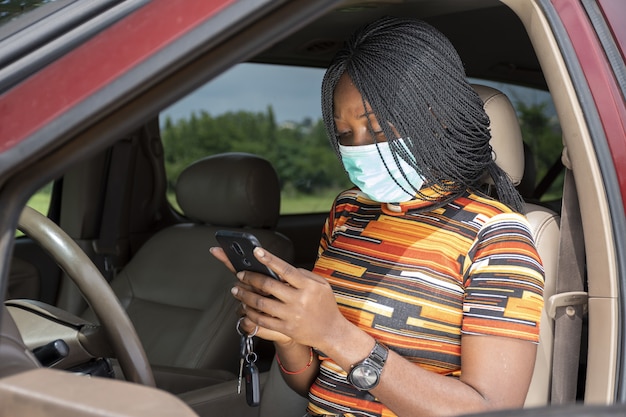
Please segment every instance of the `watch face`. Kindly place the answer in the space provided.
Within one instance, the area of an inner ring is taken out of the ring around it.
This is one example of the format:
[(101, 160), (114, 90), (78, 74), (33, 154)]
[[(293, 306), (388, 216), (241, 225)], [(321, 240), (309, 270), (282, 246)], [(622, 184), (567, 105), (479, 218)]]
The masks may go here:
[(378, 369), (371, 365), (364, 363), (358, 365), (352, 370), (351, 375), (352, 384), (361, 389), (370, 389), (376, 386), (378, 382), (379, 376)]

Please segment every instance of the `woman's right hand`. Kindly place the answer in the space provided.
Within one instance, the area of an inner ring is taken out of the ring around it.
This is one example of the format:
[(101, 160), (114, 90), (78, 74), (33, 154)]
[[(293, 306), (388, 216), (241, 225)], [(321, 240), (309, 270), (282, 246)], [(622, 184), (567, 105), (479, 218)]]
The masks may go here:
[[(279, 332), (259, 327), (249, 319), (245, 317), (251, 307), (248, 306), (242, 302), (239, 313), (244, 318), (239, 324), (239, 330), (248, 334), (254, 334), (263, 339), (274, 342), (278, 344), (288, 346), (294, 343), (292, 339)], [(211, 247), (209, 250), (212, 255), (221, 262), (234, 274), (236, 274), (236, 272), (225, 252), (221, 247)], [(250, 291), (257, 291), (251, 286), (240, 282), (238, 285)]]

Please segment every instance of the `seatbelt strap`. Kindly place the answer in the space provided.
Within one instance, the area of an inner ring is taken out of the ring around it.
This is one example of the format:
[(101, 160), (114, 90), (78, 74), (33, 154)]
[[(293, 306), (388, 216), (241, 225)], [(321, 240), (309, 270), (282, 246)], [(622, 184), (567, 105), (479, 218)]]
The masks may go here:
[(95, 252), (102, 257), (102, 262), (100, 268), (103, 275), (107, 280), (111, 280), (115, 274), (117, 266), (117, 259), (119, 255), (118, 240), (119, 236), (121, 215), (126, 192), (123, 185), (128, 183), (127, 173), (128, 173), (131, 160), (133, 144), (132, 138), (121, 140), (112, 147), (111, 154), (108, 166), (108, 173), (103, 205), (103, 210), (100, 224), (99, 237), (94, 243), (93, 247)]
[(576, 402), (579, 361), (582, 333), (584, 306), (587, 301), (587, 294), (584, 289), (585, 253), (581, 218), (576, 187), (573, 174), (564, 151), (564, 163), (566, 167), (560, 227), (560, 241), (556, 288), (555, 294), (547, 302), (546, 308), (549, 315), (555, 320), (554, 327), (554, 338), (552, 367), (551, 398), (551, 404), (564, 404)]

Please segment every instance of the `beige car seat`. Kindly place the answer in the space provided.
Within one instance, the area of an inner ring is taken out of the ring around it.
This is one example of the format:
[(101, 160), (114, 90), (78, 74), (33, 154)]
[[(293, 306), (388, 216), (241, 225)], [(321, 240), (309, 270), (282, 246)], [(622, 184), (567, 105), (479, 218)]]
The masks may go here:
[[(152, 366), (158, 387), (177, 393), (236, 377), (239, 363), (240, 340), (236, 331), (237, 313), (240, 304), (231, 296), (230, 291), (236, 280), (235, 276), (209, 253), (209, 248), (217, 245), (214, 234), (219, 229), (244, 230), (253, 233), (268, 250), (290, 262), (293, 257), (293, 247), (290, 240), (275, 230), (278, 221), (280, 208), (280, 187), (276, 172), (268, 161), (258, 156), (244, 153), (226, 153), (207, 157), (193, 163), (181, 173), (176, 186), (176, 198), (182, 211), (189, 221), (163, 229), (150, 238), (117, 276), (112, 280), (111, 285), (134, 325)], [(93, 313), (88, 311), (84, 316), (95, 321)]]
[[(490, 118), (490, 126), (492, 138), (490, 143), (493, 149), (497, 164), (509, 175), (516, 186), (522, 181), (525, 166), (523, 144), (521, 131), (515, 110), (508, 98), (501, 92), (493, 88), (481, 85), (472, 85), (483, 101), (485, 109)], [(545, 271), (544, 301), (554, 294), (557, 271), (557, 264), (559, 249), (559, 215), (548, 208), (526, 202), (525, 207), (526, 215), (530, 223), (538, 252), (542, 260)], [(548, 315), (544, 306), (541, 319), (540, 338), (533, 377), (526, 401), (526, 407), (548, 405), (550, 394), (550, 378), (552, 366), (553, 336), (553, 321)]]

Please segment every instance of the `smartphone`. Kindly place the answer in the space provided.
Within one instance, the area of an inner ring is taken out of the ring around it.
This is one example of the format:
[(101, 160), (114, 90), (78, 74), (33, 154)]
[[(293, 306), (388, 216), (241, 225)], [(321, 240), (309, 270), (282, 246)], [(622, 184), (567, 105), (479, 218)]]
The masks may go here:
[(280, 280), (276, 274), (266, 266), (258, 261), (254, 256), (253, 251), (255, 247), (261, 247), (259, 240), (253, 234), (245, 232), (222, 230), (218, 230), (215, 235), (218, 242), (225, 252), (236, 271), (250, 271), (264, 274), (276, 279)]

